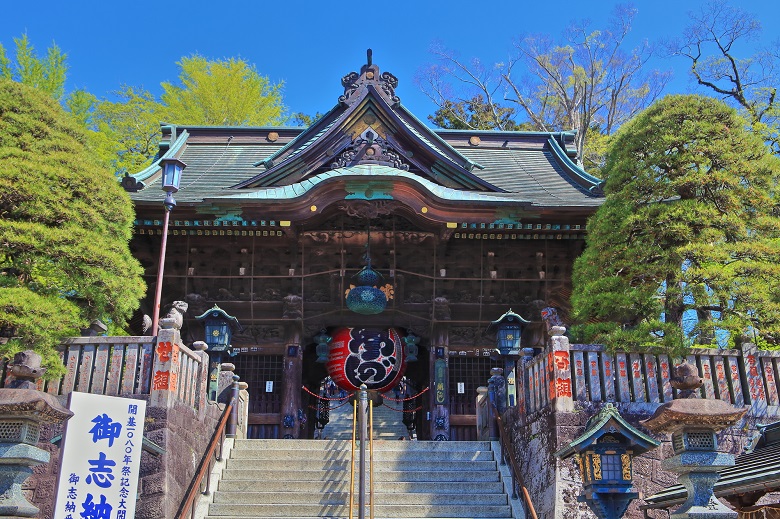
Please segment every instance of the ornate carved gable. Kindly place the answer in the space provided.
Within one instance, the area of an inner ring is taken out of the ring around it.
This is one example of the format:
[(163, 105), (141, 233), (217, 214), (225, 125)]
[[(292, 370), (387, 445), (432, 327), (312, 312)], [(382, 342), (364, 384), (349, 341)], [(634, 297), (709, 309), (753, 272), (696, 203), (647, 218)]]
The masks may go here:
[(480, 167), (456, 151), (402, 107), (396, 94), (397, 78), (388, 72), (382, 73), (372, 61), (372, 56), (369, 48), (366, 64), (362, 66), (360, 73), (352, 72), (341, 79), (345, 91), (339, 98), (339, 104), (279, 152), (257, 164), (267, 170), (233, 187), (238, 188), (279, 186), (295, 184), (315, 175), (331, 170), (337, 170), (363, 164), (385, 165), (415, 174), (446, 187), (479, 191), (503, 191), (470, 173), (472, 168)]

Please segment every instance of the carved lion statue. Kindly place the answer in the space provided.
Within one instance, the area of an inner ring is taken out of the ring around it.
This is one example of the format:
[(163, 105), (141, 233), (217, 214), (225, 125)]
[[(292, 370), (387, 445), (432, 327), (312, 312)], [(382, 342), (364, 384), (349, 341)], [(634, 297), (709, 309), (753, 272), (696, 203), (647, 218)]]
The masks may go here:
[(180, 330), (183, 324), (183, 318), (188, 308), (188, 303), (181, 301), (174, 301), (167, 315), (160, 319), (159, 325), (161, 329), (173, 329)]

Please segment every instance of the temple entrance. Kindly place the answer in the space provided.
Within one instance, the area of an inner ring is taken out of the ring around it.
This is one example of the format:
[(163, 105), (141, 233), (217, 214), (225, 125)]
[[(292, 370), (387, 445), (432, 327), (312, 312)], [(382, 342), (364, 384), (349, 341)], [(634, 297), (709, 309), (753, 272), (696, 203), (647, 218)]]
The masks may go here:
[[(317, 355), (317, 344), (310, 344), (304, 349), (302, 401), (307, 413), (305, 428), (300, 437), (309, 438), (348, 439), (353, 410), (349, 398), (357, 392), (356, 381), (346, 381), (335, 372), (343, 366), (335, 367), (331, 361), (329, 371), (327, 363), (322, 362), (322, 355)], [(416, 361), (405, 362), (400, 375), (376, 390), (382, 397), (382, 405), (375, 407), (375, 438), (429, 439), (426, 423), (429, 407), (429, 385), (428, 360), (429, 348), (423, 345), (419, 347)], [(351, 365), (352, 372), (362, 368)], [(406, 330), (401, 330), (402, 334), (406, 335)]]

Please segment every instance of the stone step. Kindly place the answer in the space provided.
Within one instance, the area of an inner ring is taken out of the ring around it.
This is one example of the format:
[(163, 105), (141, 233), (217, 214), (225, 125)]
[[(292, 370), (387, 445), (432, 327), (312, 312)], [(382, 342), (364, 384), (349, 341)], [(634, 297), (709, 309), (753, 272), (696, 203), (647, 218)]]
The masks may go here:
[[(220, 492), (215, 495), (214, 503), (220, 504), (229, 503), (245, 505), (250, 504), (298, 504), (345, 505), (349, 503), (350, 496), (349, 492), (328, 492), (318, 493), (314, 495), (301, 492), (295, 484), (291, 484), (290, 490), (286, 492), (244, 492), (240, 493), (226, 492)], [(375, 490), (374, 499), (375, 505), (481, 505), (498, 506), (507, 504), (507, 498), (506, 494), (436, 493), (407, 493), (403, 494), (387, 492), (384, 487), (380, 490)], [(352, 497), (357, 500), (357, 493)]]
[[(336, 481), (349, 479), (349, 471), (344, 469), (286, 470), (234, 469), (223, 471), (222, 476), (223, 480), (262, 480), (277, 479), (287, 481)], [(498, 471), (479, 471), (463, 470), (459, 471), (447, 470), (440, 470), (428, 472), (418, 471), (402, 471), (378, 470), (374, 475), (377, 482), (382, 481), (410, 482), (415, 481), (439, 481), (468, 482), (499, 481)]]
[[(254, 449), (243, 448), (232, 453), (231, 458), (238, 460), (303, 460), (313, 463), (319, 463), (323, 461), (330, 461), (351, 460), (351, 453), (349, 449), (337, 450), (296, 450), (264, 449), (260, 448)], [(373, 455), (376, 461), (411, 461), (420, 460), (423, 455), (427, 460), (456, 461), (490, 461), (495, 459), (492, 451), (457, 451), (429, 450), (422, 452), (418, 450), (406, 449), (392, 450), (375, 448)]]
[[(240, 439), (235, 442), (234, 451), (245, 449), (261, 449), (265, 450), (278, 449), (311, 450), (317, 450), (350, 449), (350, 440), (299, 440), (277, 439), (260, 440), (250, 439)], [(398, 441), (376, 440), (374, 444), (374, 450), (403, 450), (422, 451), (426, 450), (439, 451), (491, 451), (490, 442), (482, 441)]]
[[(346, 517), (350, 514), (348, 505), (330, 504), (299, 505), (295, 504), (257, 504), (245, 505), (233, 503), (218, 504), (214, 503), (209, 506), (209, 517), (218, 517), (231, 516), (245, 518), (250, 517), (255, 519), (259, 516), (272, 517), (292, 517), (300, 519), (306, 517), (326, 517), (330, 519), (334, 516)], [(374, 504), (374, 516), (400, 518), (462, 518), (511, 517), (511, 508), (507, 505), (488, 505), (482, 506), (456, 505), (400, 505), (396, 504), (390, 505)]]
[[(381, 488), (382, 492), (399, 494), (444, 492), (451, 493), (483, 493), (490, 494), (503, 492), (504, 488), (502, 482), (482, 482), (478, 485), (474, 485), (473, 482), (427, 482), (423, 481), (407, 482), (400, 482), (384, 481)], [(234, 479), (228, 480), (222, 479), (218, 484), (218, 492), (288, 492), (291, 487), (291, 482), (287, 480), (244, 480)], [(347, 492), (349, 487), (349, 477), (341, 480), (321, 481), (295, 481), (295, 491), (311, 495), (324, 492)]]
[[(251, 519), (324, 519), (351, 519), (348, 515), (341, 516), (337, 515), (296, 516), (293, 518), (288, 518), (284, 516), (276, 515), (261, 516), (252, 514)], [(405, 517), (402, 519), (505, 519), (512, 518), (511, 514), (498, 517), (492, 517), (460, 516), (456, 518), (448, 517), (425, 517), (416, 515), (411, 517)], [(222, 519), (247, 519), (246, 516), (225, 515), (217, 516), (208, 515), (209, 518)], [(398, 519), (398, 516), (388, 516), (382, 517), (374, 515), (374, 519)], [(370, 517), (368, 509), (367, 508), (365, 516)], [(358, 514), (356, 510), (353, 515), (357, 518)]]
[[(454, 471), (496, 471), (496, 461), (464, 461), (440, 459), (431, 460), (425, 455), (416, 460), (374, 460), (374, 471), (437, 471), (441, 470)], [(226, 470), (283, 470), (287, 469), (291, 471), (312, 469), (321, 470), (349, 470), (352, 462), (348, 459), (334, 460), (330, 459), (317, 461), (301, 459), (231, 459), (227, 460)], [(367, 460), (366, 467), (370, 467), (371, 463)]]

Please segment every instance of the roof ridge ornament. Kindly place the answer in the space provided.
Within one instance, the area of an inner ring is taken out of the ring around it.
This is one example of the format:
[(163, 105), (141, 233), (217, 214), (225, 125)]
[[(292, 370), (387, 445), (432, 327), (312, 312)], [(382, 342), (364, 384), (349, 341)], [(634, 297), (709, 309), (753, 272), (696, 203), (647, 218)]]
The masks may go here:
[(401, 154), (386, 140), (378, 136), (378, 134), (370, 125), (363, 133), (359, 135), (348, 145), (331, 165), (331, 169), (337, 169), (360, 164), (372, 164), (387, 165), (403, 171), (409, 171), (410, 167)]
[(389, 72), (380, 73), (379, 67), (373, 64), (373, 54), (372, 49), (368, 48), (366, 53), (367, 57), (367, 63), (362, 66), (359, 74), (353, 71), (342, 77), (341, 82), (344, 89), (344, 94), (339, 97), (339, 103), (344, 104), (351, 105), (355, 98), (361, 98), (355, 95), (361, 88), (370, 84), (375, 86), (376, 90), (391, 104), (395, 104), (400, 103), (400, 98), (395, 95), (395, 90), (398, 85), (398, 78)]

